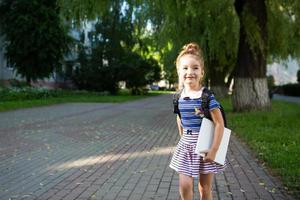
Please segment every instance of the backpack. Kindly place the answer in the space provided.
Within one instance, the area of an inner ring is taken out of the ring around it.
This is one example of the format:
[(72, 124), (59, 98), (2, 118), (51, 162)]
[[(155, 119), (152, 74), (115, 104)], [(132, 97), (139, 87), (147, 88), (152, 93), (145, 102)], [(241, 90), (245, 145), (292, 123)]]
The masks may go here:
[[(213, 92), (206, 88), (204, 88), (202, 92), (201, 99), (202, 100), (201, 107), (204, 113), (204, 117), (208, 118), (208, 119), (212, 120), (212, 118), (209, 109), (209, 103), (211, 95), (213, 95)], [(177, 92), (173, 95), (173, 105), (174, 107), (173, 112), (179, 116), (181, 119), (181, 115), (178, 107), (179, 101), (180, 96), (183, 90), (183, 89)], [(225, 112), (221, 104), (220, 105), (220, 109), (224, 123), (224, 126), (227, 127), (227, 123), (226, 119)]]

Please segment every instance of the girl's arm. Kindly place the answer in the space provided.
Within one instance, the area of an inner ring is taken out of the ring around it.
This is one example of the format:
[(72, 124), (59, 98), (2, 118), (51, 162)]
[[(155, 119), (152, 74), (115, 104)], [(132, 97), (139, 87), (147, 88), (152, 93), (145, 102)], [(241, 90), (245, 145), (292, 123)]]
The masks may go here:
[(205, 158), (205, 160), (209, 161), (213, 161), (214, 160), (220, 144), (223, 136), (224, 128), (224, 123), (220, 109), (213, 109), (210, 113), (215, 126), (214, 136), (212, 145), (209, 152), (207, 154)]
[(181, 124), (181, 120), (179, 116), (177, 114), (177, 120), (176, 118), (177, 122), (177, 123), (179, 134), (182, 138), (183, 133), (183, 129)]

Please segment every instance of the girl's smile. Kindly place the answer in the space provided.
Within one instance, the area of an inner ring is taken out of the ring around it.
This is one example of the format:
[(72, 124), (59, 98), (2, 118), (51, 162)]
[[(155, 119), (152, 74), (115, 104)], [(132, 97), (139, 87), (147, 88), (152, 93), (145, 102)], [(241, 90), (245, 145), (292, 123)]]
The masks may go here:
[(186, 76), (187, 79), (191, 79), (196, 77), (190, 76)]

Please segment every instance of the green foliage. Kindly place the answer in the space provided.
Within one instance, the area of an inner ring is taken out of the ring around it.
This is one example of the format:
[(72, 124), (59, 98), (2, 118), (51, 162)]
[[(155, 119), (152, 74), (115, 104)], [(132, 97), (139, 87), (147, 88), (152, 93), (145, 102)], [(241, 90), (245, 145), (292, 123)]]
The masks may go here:
[[(232, 1), (223, 1), (221, 2), (216, 0), (210, 1), (195, 1), (191, 0), (177, 1), (168, 0), (163, 3), (160, 1), (151, 2), (151, 4), (157, 12), (157, 15), (153, 14), (150, 18), (151, 21), (157, 29), (154, 33), (156, 44), (161, 48), (162, 58), (167, 79), (172, 83), (177, 82), (177, 76), (174, 62), (182, 46), (189, 42), (195, 42), (199, 43), (204, 52), (205, 59), (205, 63), (207, 67), (207, 74), (210, 74), (209, 71), (215, 71), (211, 74), (221, 73), (224, 77), (232, 71), (236, 58), (238, 39), (238, 21), (233, 6)], [(152, 13), (152, 9), (148, 11)]]
[(79, 25), (86, 20), (90, 19), (94, 19), (100, 15), (106, 10), (108, 10), (108, 9), (113, 1), (105, 0), (83, 0), (85, 1), (79, 0), (58, 0), (58, 3), (61, 8), (61, 14), (64, 18), (69, 19), (75, 20), (78, 24)]
[[(226, 112), (230, 128), (241, 138), (248, 143), (259, 159), (276, 175), (281, 177), (285, 187), (296, 197), (300, 198), (300, 167), (299, 169), (300, 162), (299, 158), (300, 146), (300, 112), (299, 105), (293, 103), (273, 101), (272, 104), (272, 110), (265, 112), (254, 112), (236, 113)], [(227, 101), (222, 105), (226, 106), (225, 109), (230, 109), (231, 105), (230, 106)]]
[(268, 88), (271, 89), (273, 88), (275, 84), (275, 80), (273, 76), (271, 75), (270, 74), (267, 78), (267, 80)]
[(280, 92), (284, 95), (291, 96), (296, 96), (300, 97), (300, 84), (298, 83), (296, 84), (288, 84), (280, 86), (277, 86), (277, 90)]
[(126, 87), (130, 89), (132, 94), (139, 94), (143, 92), (141, 89), (147, 85), (159, 80), (160, 80), (160, 72), (161, 72), (160, 68), (157, 63), (154, 59), (144, 59), (139, 55), (135, 53), (132, 53), (128, 52), (121, 60), (119, 73), (120, 71), (120, 80), (127, 82), (126, 83)]
[[(122, 5), (115, 2), (107, 13), (101, 17), (98, 18), (94, 30), (90, 33), (89, 37), (92, 42), (92, 54), (87, 56), (85, 48), (81, 47), (79, 58), (80, 65), (75, 71), (75, 75), (73, 79), (78, 86), (85, 89), (101, 91), (108, 91), (114, 95), (118, 90), (118, 85), (119, 81), (125, 81), (128, 88), (132, 89), (133, 93), (138, 93), (139, 90), (147, 84), (160, 79), (160, 68), (155, 60), (150, 57), (146, 59), (140, 55), (132, 52), (136, 39), (134, 36), (134, 29), (132, 23), (131, 7), (121, 9)], [(139, 44), (144, 45), (140, 40)]]
[(282, 0), (266, 0), (268, 12), (268, 51), (269, 51), (268, 55), (272, 61), (277, 60), (275, 61), (286, 60), (290, 56), (293, 58), (300, 58), (300, 34), (299, 30), (300, 18), (300, 5), (298, 0), (288, 0), (290, 1)]
[(107, 91), (113, 94), (115, 94), (118, 90), (118, 85), (117, 85), (119, 78), (118, 80), (115, 76), (115, 72), (116, 70), (115, 66), (103, 66), (102, 60), (97, 63), (95, 63), (95, 59), (96, 61), (98, 57), (99, 58), (101, 59), (101, 55), (99, 55), (97, 50), (100, 50), (96, 48), (92, 50), (92, 58), (88, 60), (88, 56), (85, 53), (83, 48), (80, 52), (79, 58), (80, 66), (77, 66), (72, 77), (71, 76), (72, 79), (78, 87), (80, 89), (90, 90), (97, 91)]
[(205, 1), (200, 2), (191, 0), (177, 1), (170, 0), (164, 1), (152, 1), (147, 0), (141, 1), (122, 0), (118, 1), (96, 1), (60, 0), (60, 5), (64, 6), (63, 12), (65, 16), (73, 16), (73, 18), (84, 20), (93, 16), (108, 17), (112, 17), (115, 13), (112, 8), (122, 5), (126, 12), (126, 16), (134, 15), (135, 17), (130, 19), (134, 29), (132, 33), (135, 38), (133, 51), (145, 57), (156, 51), (162, 55), (157, 59), (161, 64), (166, 74), (165, 78), (171, 83), (177, 82), (176, 72), (174, 62), (177, 55), (182, 45), (188, 42), (194, 41), (199, 43), (204, 51), (206, 63), (208, 70), (217, 71), (211, 74), (222, 73), (223, 78), (231, 72), (236, 58), (238, 39), (238, 20), (234, 11), (232, 0), (228, 0), (220, 2), (219, 0)]
[(58, 90), (51, 90), (40, 88), (24, 87), (20, 88), (16, 87), (11, 87), (13, 88), (4, 88), (0, 89), (0, 97), (1, 101), (13, 101), (15, 100), (20, 101), (24, 100), (41, 99), (52, 97), (59, 97), (57, 96), (61, 95), (62, 91)]
[(266, 51), (267, 45), (266, 47), (266, 42), (262, 36), (262, 33), (260, 28), (258, 24), (258, 19), (250, 13), (248, 7), (246, 7), (242, 13), (241, 19), (240, 20), (242, 24), (243, 22), (243, 26), (245, 29), (246, 39), (248, 44), (249, 44), (251, 50), (255, 57), (259, 54), (263, 54), (264, 57), (266, 57)]
[(58, 1), (36, 0), (29, 1), (23, 0), (2, 0), (0, 6), (0, 18), (1, 32), (4, 36), (6, 41), (6, 57), (9, 64), (11, 66), (22, 76), (26, 78), (27, 82), (41, 78), (48, 77), (57, 68), (61, 67), (61, 61), (68, 48), (68, 44), (71, 40), (67, 35), (67, 30), (65, 30), (61, 22), (59, 14), (59, 8), (56, 2)]
[[(82, 46), (80, 50), (79, 58), (80, 66), (75, 71), (75, 75), (73, 79), (78, 86), (89, 90), (108, 91), (113, 94), (117, 93), (119, 79), (118, 75), (119, 65), (125, 52), (132, 46), (132, 28), (130, 20), (127, 15), (123, 16), (121, 13), (121, 5), (119, 2), (115, 2), (107, 13), (101, 17), (98, 18), (95, 26), (95, 30), (90, 33), (89, 38), (92, 43), (92, 55), (86, 55), (86, 49)], [(127, 10), (123, 11), (127, 13)]]
[[(198, 42), (202, 47), (204, 51), (206, 63), (209, 69), (217, 68), (215, 71), (227, 74), (231, 72), (236, 61), (239, 32), (239, 21), (233, 5), (235, 1), (231, 0), (219, 1), (220, 0), (201, 1), (187, 0), (181, 1), (167, 0), (163, 1), (157, 0), (139, 0), (135, 1), (127, 0), (118, 1), (100, 0), (90, 0), (86, 1), (72, 0), (59, 0), (64, 16), (79, 20), (83, 20), (105, 15), (111, 6), (117, 2), (130, 8), (135, 17), (132, 21), (134, 25), (134, 32), (135, 36), (144, 42), (147, 41), (147, 45), (139, 45), (142, 50), (149, 49), (148, 45), (159, 50), (162, 56), (161, 61), (167, 74), (167, 78), (172, 82), (176, 81), (176, 72), (174, 68), (174, 61), (182, 45), (188, 42), (193, 41)], [(298, 0), (266, 0), (267, 12), (267, 40), (266, 45), (259, 31), (256, 18), (252, 16), (246, 10), (244, 13), (244, 22), (246, 28), (247, 40), (253, 49), (256, 47), (265, 53), (270, 62), (275, 60), (286, 59), (290, 54), (293, 58), (300, 57), (300, 33), (299, 35), (300, 5)], [(152, 29), (149, 31), (146, 27), (150, 24)]]
[(94, 52), (95, 50), (102, 51), (98, 48), (93, 51), (92, 60), (87, 60), (85, 54), (85, 58), (81, 53), (81, 65), (75, 71), (75, 75), (73, 79), (78, 86), (82, 89), (94, 90), (99, 91), (108, 91), (113, 94), (118, 91), (118, 85), (117, 85), (119, 81), (126, 81), (126, 87), (131, 90), (132, 94), (139, 94), (142, 92), (141, 88), (148, 84), (151, 84), (152, 82), (160, 80), (160, 74), (161, 70), (157, 63), (154, 59), (143, 59), (140, 55), (128, 51), (124, 51), (120, 57), (118, 62), (114, 62), (115, 65), (110, 66), (105, 64), (101, 67), (99, 67), (99, 63), (103, 62), (103, 60), (97, 64), (96, 60), (100, 56)]
[(21, 81), (14, 79), (9, 81), (9, 85), (12, 87), (19, 88), (29, 87), (31, 85), (29, 84), (28, 83), (24, 81)]

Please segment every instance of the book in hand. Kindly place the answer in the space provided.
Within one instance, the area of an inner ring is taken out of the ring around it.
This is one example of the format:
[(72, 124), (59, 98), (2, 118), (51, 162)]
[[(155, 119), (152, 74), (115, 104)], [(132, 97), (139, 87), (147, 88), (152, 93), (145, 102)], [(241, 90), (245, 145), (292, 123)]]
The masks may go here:
[[(210, 120), (206, 118), (203, 118), (200, 130), (196, 147), (195, 152), (196, 153), (204, 157), (205, 155), (209, 150), (210, 149), (213, 142), (214, 134), (214, 123)], [(224, 131), (222, 139), (214, 161), (217, 163), (224, 165), (228, 148), (231, 132), (231, 130), (227, 128), (224, 128)]]

